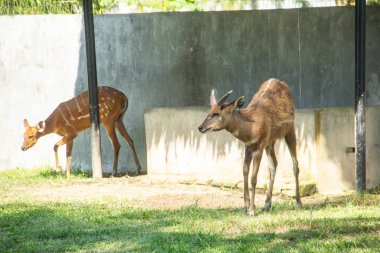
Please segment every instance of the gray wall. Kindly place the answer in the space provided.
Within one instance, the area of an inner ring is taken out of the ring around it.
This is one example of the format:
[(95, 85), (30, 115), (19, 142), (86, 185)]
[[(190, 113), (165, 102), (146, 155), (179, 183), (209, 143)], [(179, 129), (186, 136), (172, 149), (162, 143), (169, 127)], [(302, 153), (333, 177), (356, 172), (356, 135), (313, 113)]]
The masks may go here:
[[(95, 26), (98, 78), (99, 84), (105, 84), (118, 88), (126, 93), (130, 100), (130, 107), (125, 117), (125, 123), (134, 141), (143, 167), (147, 167), (143, 111), (155, 107), (207, 106), (210, 89), (215, 87), (219, 95), (233, 88), (236, 95), (244, 95), (250, 98), (262, 82), (271, 77), (279, 78), (288, 82), (293, 92), (297, 108), (308, 108), (346, 106), (354, 106), (354, 8), (340, 7), (284, 10), (193, 13), (167, 13), (95, 16)], [(32, 165), (52, 162), (52, 144), (57, 138), (39, 144), (27, 154), (19, 151), (23, 117), (31, 118), (33, 123), (46, 118), (58, 103), (86, 89), (86, 68), (83, 24), (81, 16), (54, 16), (0, 16), (0, 32), (6, 36), (0, 36), (0, 71), (1, 81), (0, 92), (7, 95), (3, 101), (0, 113), (6, 121), (1, 124), (1, 133), (9, 133), (7, 145), (0, 148), (6, 155), (1, 161), (1, 168)], [(379, 78), (380, 74), (380, 52), (378, 45), (380, 33), (380, 7), (369, 7), (367, 13), (367, 79), (369, 104), (380, 104)], [(89, 134), (81, 134), (74, 145), (73, 163), (86, 170), (90, 165)], [(112, 148), (103, 130), (102, 135), (103, 161), (106, 171), (112, 171)], [(125, 141), (121, 141), (123, 147), (120, 154), (120, 165), (122, 169), (134, 170), (134, 162)], [(33, 162), (37, 152), (42, 157)]]

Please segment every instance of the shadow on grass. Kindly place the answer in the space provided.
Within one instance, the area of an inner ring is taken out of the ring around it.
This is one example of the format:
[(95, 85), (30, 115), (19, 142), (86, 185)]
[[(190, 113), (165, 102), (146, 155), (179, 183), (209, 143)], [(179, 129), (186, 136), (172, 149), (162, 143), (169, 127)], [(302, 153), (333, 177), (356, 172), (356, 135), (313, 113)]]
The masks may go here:
[(377, 236), (380, 231), (380, 222), (378, 217), (334, 218), (316, 219), (313, 229), (285, 229), (283, 231), (273, 228), (273, 233), (270, 228), (263, 229), (267, 232), (257, 232), (256, 222), (260, 217), (250, 218), (245, 216), (241, 209), (205, 209), (192, 207), (175, 210), (147, 210), (131, 208), (126, 206), (113, 208), (103, 204), (91, 204), (73, 203), (69, 204), (53, 203), (49, 205), (17, 203), (0, 205), (0, 252), (56, 252), (84, 250), (94, 252), (195, 252), (288, 252), (292, 250), (298, 252), (344, 251), (348, 249), (373, 249), (380, 246)]
[[(66, 178), (66, 174), (65, 172), (61, 173), (62, 172), (57, 171), (52, 167), (41, 167), (43, 168), (39, 168), (35, 169), (36, 177), (47, 179), (60, 178)], [(73, 176), (79, 178), (91, 178), (92, 176), (92, 171), (82, 171), (80, 167), (75, 167), (74, 165), (71, 170), (71, 176)], [(131, 172), (125, 173), (127, 172), (123, 172), (119, 173), (115, 176), (110, 173), (102, 173), (103, 178), (120, 177), (126, 177), (124, 176), (132, 177), (138, 177), (137, 173)], [(143, 173), (142, 175), (146, 175), (146, 172), (145, 174)]]
[[(35, 177), (40, 178), (47, 179), (66, 178), (66, 173), (64, 172), (62, 173), (56, 170), (52, 167), (43, 167), (35, 169)], [(76, 169), (75, 167), (71, 169), (71, 176), (73, 176), (77, 178), (88, 178), (92, 176), (90, 173), (88, 173), (84, 172), (79, 169)]]

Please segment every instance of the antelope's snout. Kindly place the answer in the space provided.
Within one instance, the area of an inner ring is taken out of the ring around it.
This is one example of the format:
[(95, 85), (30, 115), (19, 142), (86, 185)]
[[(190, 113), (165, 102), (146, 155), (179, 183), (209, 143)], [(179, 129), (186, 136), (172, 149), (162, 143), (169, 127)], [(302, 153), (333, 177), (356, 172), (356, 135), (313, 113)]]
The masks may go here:
[(211, 127), (209, 127), (207, 123), (206, 124), (207, 118), (198, 128), (198, 129), (200, 133), (204, 133), (211, 129)]
[(33, 146), (35, 146), (33, 145), (37, 142), (24, 141), (24, 142), (21, 148), (22, 151), (26, 151), (27, 150)]
[(210, 130), (205, 128), (204, 129), (203, 125), (202, 125), (198, 127), (198, 129), (200, 133), (204, 133), (208, 130)]

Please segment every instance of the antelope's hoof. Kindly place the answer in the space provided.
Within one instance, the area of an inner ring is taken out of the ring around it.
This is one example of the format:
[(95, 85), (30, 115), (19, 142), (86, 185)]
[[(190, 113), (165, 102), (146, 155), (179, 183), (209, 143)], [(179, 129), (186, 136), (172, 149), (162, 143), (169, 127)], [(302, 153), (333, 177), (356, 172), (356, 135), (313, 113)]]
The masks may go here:
[(255, 210), (254, 210), (250, 208), (249, 208), (247, 209), (246, 210), (246, 214), (249, 216), (254, 216), (255, 214)]
[(265, 203), (264, 208), (263, 206), (263, 211), (269, 211), (271, 208), (271, 203)]
[(56, 165), (56, 169), (55, 169), (57, 173), (60, 172), (58, 173), (63, 173), (63, 170), (61, 165)]

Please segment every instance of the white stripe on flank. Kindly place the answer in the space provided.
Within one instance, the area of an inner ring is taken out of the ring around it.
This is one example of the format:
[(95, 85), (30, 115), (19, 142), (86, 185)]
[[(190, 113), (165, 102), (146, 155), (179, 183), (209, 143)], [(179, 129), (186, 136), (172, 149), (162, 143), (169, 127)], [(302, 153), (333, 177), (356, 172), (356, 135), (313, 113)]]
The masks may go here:
[(67, 111), (68, 111), (69, 115), (70, 118), (68, 118), (72, 121), (76, 120), (75, 119), (72, 114), (71, 110), (70, 109), (67, 105), (66, 103), (64, 104)]
[(272, 78), (267, 81), (267, 85), (265, 89), (260, 95), (260, 97), (254, 102), (257, 103), (258, 103), (264, 95), (269, 88), (269, 87), (272, 82), (273, 81), (277, 79)]
[(77, 97), (75, 97), (74, 100), (75, 103), (78, 111), (79, 113), (82, 111), (82, 107), (81, 109), (80, 105), (77, 100)]
[(86, 115), (80, 116), (76, 119), (80, 120), (86, 118), (87, 118), (91, 115), (87, 114)]
[(261, 99), (269, 88), (270, 85), (274, 79), (270, 79), (269, 81), (268, 79), (267, 85), (265, 89), (262, 93), (258, 99), (259, 101)]
[(58, 107), (59, 112), (61, 113), (62, 117), (64, 120), (67, 126), (73, 128), (76, 132), (77, 130), (75, 127), (75, 126), (72, 125), (65, 116), (65, 114), (61, 111), (62, 110)]

